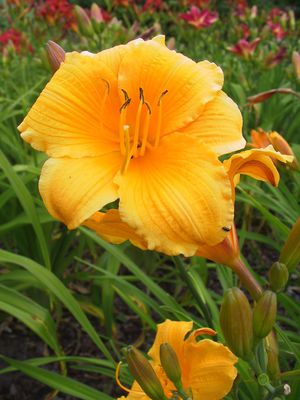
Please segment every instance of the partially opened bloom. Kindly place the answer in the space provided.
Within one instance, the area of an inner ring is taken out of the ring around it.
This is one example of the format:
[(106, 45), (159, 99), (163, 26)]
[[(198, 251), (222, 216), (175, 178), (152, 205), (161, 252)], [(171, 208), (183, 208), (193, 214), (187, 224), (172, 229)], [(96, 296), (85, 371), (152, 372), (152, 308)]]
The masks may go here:
[[(225, 227), (233, 226), (233, 205), (230, 179), (218, 156), (244, 147), (245, 142), (241, 132), (242, 120), (238, 106), (221, 90), (223, 83), (223, 72), (215, 64), (204, 61), (197, 63), (165, 47), (163, 36), (148, 41), (138, 40), (96, 54), (86, 53), (67, 53), (64, 61), (45, 88), (19, 128), (23, 139), (31, 144), (35, 149), (46, 152), (49, 158), (43, 166), (39, 186), (43, 200), (49, 212), (73, 230), (89, 218), (110, 220), (114, 230), (103, 234), (119, 242), (126, 239), (123, 232), (117, 231), (118, 222), (126, 226), (126, 234), (134, 235), (133, 241), (141, 241), (146, 248), (159, 250), (168, 254), (194, 255), (200, 244), (215, 245), (225, 239), (228, 233)], [(117, 201), (115, 209), (105, 214), (94, 214), (108, 204)]]
[[(169, 399), (172, 394), (172, 391), (176, 389), (174, 385), (168, 378), (161, 365), (160, 356), (160, 346), (165, 343), (169, 344), (175, 352), (181, 369), (181, 376), (183, 387), (187, 393), (192, 392), (193, 396), (193, 400), (221, 400), (230, 391), (237, 373), (236, 369), (234, 365), (238, 360), (228, 348), (221, 344), (208, 339), (197, 341), (197, 337), (204, 334), (211, 335), (215, 334), (214, 330), (207, 328), (203, 328), (193, 331), (193, 323), (189, 322), (173, 321), (167, 320), (163, 323), (158, 325), (158, 331), (153, 345), (148, 354), (152, 360), (152, 365), (163, 387), (165, 394)], [(132, 390), (126, 398), (129, 400), (147, 400), (150, 398), (144, 394), (137, 382), (132, 385)], [(125, 396), (118, 400), (125, 399)]]
[(282, 135), (275, 131), (270, 132), (266, 132), (259, 128), (256, 130), (252, 130), (251, 133), (252, 142), (250, 143), (253, 147), (260, 148), (265, 148), (272, 145), (275, 150), (280, 153), (284, 155), (288, 155), (293, 157), (289, 166), (294, 169), (299, 170), (299, 164), (291, 147), (287, 141), (286, 141)]

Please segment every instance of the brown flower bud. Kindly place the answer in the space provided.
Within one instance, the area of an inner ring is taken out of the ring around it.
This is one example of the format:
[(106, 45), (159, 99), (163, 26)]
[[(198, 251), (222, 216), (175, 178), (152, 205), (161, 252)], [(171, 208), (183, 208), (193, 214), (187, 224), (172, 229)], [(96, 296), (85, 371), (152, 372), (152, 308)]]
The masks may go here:
[(53, 41), (50, 40), (46, 45), (46, 48), (48, 60), (53, 73), (57, 71), (59, 68), (61, 63), (64, 61), (65, 57), (65, 52), (62, 47)]

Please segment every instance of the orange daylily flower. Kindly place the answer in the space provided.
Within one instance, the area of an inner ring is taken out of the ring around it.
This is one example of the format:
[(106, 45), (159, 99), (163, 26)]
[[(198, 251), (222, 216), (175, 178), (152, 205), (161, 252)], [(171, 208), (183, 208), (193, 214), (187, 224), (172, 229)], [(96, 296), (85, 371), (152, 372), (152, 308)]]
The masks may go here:
[[(235, 187), (239, 182), (241, 174), (248, 175), (258, 180), (265, 181), (277, 187), (280, 177), (273, 160), (277, 160), (284, 163), (293, 161), (293, 157), (276, 152), (271, 145), (264, 149), (254, 149), (241, 152), (232, 156), (223, 162), (224, 167), (231, 185), (231, 196), (233, 204), (235, 199)], [(144, 250), (149, 248), (145, 239), (138, 232), (123, 221), (118, 210), (110, 210), (105, 213), (97, 212), (90, 218), (84, 222), (84, 225), (95, 231), (99, 236), (112, 243), (120, 243), (129, 240), (136, 246)], [(195, 255), (207, 258), (218, 263), (233, 267), (237, 264), (240, 258), (240, 253), (235, 225), (233, 224), (222, 229), (226, 232), (226, 237), (215, 245), (203, 244), (199, 243)], [(165, 248), (157, 246), (155, 250), (165, 252)]]
[[(175, 387), (172, 382), (168, 379), (161, 365), (159, 353), (161, 344), (168, 343), (174, 350), (178, 359), (181, 370), (182, 382), (184, 388), (187, 393), (191, 390), (193, 396), (193, 400), (220, 400), (230, 391), (237, 374), (237, 370), (233, 365), (239, 360), (226, 346), (208, 339), (197, 341), (197, 337), (204, 334), (209, 335), (217, 334), (211, 329), (207, 328), (203, 328), (193, 331), (193, 322), (187, 322), (166, 320), (166, 321), (158, 325), (157, 334), (153, 345), (148, 353), (152, 360), (151, 363), (162, 385), (166, 396), (170, 398)], [(134, 381), (132, 390), (126, 398), (128, 400), (148, 400), (149, 398), (142, 390), (138, 384)], [(125, 400), (124, 395), (118, 400)], [(189, 334), (188, 338), (185, 337)]]
[[(125, 225), (134, 243), (140, 236), (144, 247), (151, 249), (157, 248), (168, 254), (194, 255), (200, 245), (215, 245), (224, 239), (228, 233), (222, 229), (233, 224), (233, 206), (230, 181), (219, 156), (244, 147), (245, 141), (241, 134), (242, 120), (238, 106), (222, 91), (223, 79), (222, 69), (207, 61), (197, 63), (165, 46), (164, 37), (159, 36), (149, 41), (138, 40), (94, 54), (88, 53), (67, 53), (64, 60), (31, 109), (19, 128), (22, 138), (38, 150), (46, 152), (49, 157), (42, 169), (39, 187), (42, 198), (50, 214), (65, 223), (69, 229), (74, 229), (91, 217), (86, 224), (95, 223), (95, 218), (102, 221), (107, 226), (110, 219), (115, 217), (114, 229)], [(119, 200), (118, 211), (113, 211), (93, 217), (94, 213), (115, 200)], [(124, 235), (117, 231), (103, 236), (113, 236), (118, 243)]]

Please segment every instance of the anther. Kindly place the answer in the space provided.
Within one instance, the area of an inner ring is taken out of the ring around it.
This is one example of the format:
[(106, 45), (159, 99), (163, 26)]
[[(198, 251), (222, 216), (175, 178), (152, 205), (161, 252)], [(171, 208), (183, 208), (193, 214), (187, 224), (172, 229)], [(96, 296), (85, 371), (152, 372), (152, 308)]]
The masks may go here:
[(140, 102), (141, 100), (143, 104), (145, 101), (144, 100), (144, 96), (143, 89), (141, 88), (139, 88), (139, 92)]
[(122, 93), (123, 92), (125, 100), (126, 102), (129, 98), (129, 97), (127, 93), (124, 89), (121, 89)]
[(166, 90), (162, 92), (159, 98), (158, 103), (157, 105), (160, 106), (162, 98), (168, 93), (168, 90)]

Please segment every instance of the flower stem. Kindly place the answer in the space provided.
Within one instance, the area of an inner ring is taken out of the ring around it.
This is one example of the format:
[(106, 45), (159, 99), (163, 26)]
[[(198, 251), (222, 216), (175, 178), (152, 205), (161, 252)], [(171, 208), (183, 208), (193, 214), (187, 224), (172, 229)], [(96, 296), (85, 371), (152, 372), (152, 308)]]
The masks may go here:
[(262, 289), (260, 285), (253, 276), (242, 261), (243, 260), (239, 259), (234, 263), (230, 267), (238, 276), (241, 282), (246, 288), (249, 292), (253, 298), (255, 300), (256, 300), (260, 297), (262, 293)]

